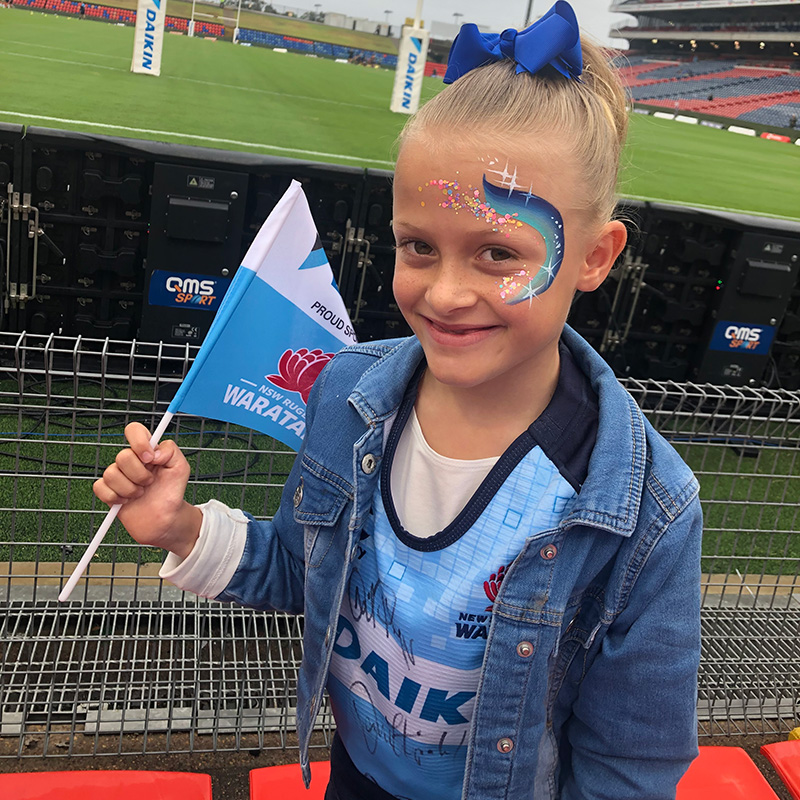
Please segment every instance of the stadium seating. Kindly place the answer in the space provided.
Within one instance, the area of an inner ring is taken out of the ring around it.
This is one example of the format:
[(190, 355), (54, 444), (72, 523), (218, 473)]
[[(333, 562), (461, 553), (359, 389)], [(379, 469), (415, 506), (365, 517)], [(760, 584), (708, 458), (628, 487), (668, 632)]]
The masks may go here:
[(741, 747), (729, 747), (704, 746), (699, 748), (700, 753), (680, 781), (677, 788), (676, 800), (779, 800), (777, 796), (752, 760)]
[(323, 800), (330, 772), (330, 763), (325, 761), (311, 762), (312, 781), (311, 785), (307, 791), (303, 782), (299, 765), (295, 764), (250, 770), (250, 800), (314, 800)]
[(800, 116), (800, 75), (769, 68), (744, 66), (738, 62), (712, 59), (702, 62), (683, 62), (666, 65), (641, 58), (632, 59), (628, 67), (623, 59), (617, 60), (634, 101), (681, 111), (690, 111), (732, 118), (777, 127), (788, 127), (792, 115)]
[(796, 739), (765, 745), (760, 748), (761, 752), (772, 764), (794, 800), (800, 800), (800, 740)]
[(117, 800), (142, 800), (146, 798), (156, 798), (160, 800), (212, 800), (211, 775), (195, 773), (135, 771), (131, 770), (85, 770), (79, 771), (0, 774), (0, 797), (16, 800), (89, 800), (102, 797)]
[[(93, 5), (88, 3), (84, 5), (86, 17), (108, 22), (135, 25), (136, 21), (136, 11), (106, 6)], [(32, 10), (42, 10), (72, 16), (80, 15), (81, 0), (21, 0), (16, 0), (15, 4), (23, 6)], [(223, 37), (225, 33), (225, 27), (217, 23), (195, 21), (195, 36)], [(165, 19), (165, 29), (174, 31), (187, 32), (189, 19), (184, 18), (168, 16)]]

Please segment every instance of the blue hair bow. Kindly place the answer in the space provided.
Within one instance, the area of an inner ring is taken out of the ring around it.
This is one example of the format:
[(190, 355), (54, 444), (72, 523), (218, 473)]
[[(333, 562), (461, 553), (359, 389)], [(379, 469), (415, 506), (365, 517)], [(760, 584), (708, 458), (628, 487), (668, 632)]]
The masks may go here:
[(567, 78), (578, 79), (583, 69), (579, 27), (574, 11), (569, 3), (564, 0), (558, 0), (546, 14), (522, 32), (509, 27), (500, 34), (481, 33), (473, 23), (464, 24), (452, 45), (448, 59), (448, 65), (443, 82), (447, 84), (453, 82), (474, 68), (505, 59), (515, 60), (517, 74), (524, 71), (534, 74), (548, 64)]

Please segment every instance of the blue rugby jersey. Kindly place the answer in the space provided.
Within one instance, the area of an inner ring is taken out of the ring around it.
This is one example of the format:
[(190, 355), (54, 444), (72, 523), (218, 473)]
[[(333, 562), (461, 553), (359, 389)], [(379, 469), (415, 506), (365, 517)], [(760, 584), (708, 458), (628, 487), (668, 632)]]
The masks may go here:
[(556, 527), (574, 499), (585, 476), (596, 432), (597, 404), (584, 376), (578, 371), (564, 347), (558, 387), (546, 411), (506, 450), (455, 521), (430, 538), (419, 538), (401, 528), (391, 497), (391, 465), (396, 446), (414, 403), (416, 382), (411, 385), (387, 443), (381, 478), (368, 525), (362, 530), (359, 556), (350, 578), (333, 649), (328, 688), (345, 754), (335, 749), (332, 759), (332, 781), (342, 800), (393, 797), (420, 800), (431, 796), (432, 786), (443, 800), (460, 798), (468, 735), (494, 596), (505, 572), (532, 533)]

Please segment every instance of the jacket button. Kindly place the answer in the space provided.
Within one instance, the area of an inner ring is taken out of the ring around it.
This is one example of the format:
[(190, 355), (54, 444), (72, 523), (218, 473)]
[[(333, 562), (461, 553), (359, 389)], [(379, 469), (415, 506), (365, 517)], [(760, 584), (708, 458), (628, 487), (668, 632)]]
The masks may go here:
[(522, 641), (516, 646), (516, 651), (519, 656), (523, 658), (527, 658), (531, 656), (534, 649), (532, 643), (528, 641)]
[(361, 463), (361, 467), (364, 473), (368, 475), (373, 473), (376, 467), (377, 463), (375, 458), (372, 454), (366, 454), (362, 459)]
[(328, 627), (325, 634), (324, 643), (324, 647), (325, 645), (326, 649), (330, 642), (331, 631), (331, 627), (329, 625)]
[(302, 501), (303, 495), (303, 479), (301, 478), (299, 483), (294, 493), (293, 498), (293, 504), (295, 508), (299, 507)]
[(551, 544), (547, 544), (542, 548), (540, 552), (540, 556), (545, 560), (551, 560), (555, 558), (557, 554), (557, 549), (555, 545)]
[(500, 739), (497, 743), (497, 748), (500, 752), (504, 753), (508, 753), (512, 751), (514, 747), (514, 744), (512, 740), (504, 737)]

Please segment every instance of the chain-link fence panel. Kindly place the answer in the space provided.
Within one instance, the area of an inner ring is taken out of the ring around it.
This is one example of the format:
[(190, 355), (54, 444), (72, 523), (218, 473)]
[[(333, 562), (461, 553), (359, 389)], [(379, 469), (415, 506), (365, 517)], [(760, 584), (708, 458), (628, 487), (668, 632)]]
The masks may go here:
[[(133, 420), (155, 427), (196, 354), (186, 346), (22, 334), (0, 334), (0, 643), (0, 755), (27, 756), (173, 753), (285, 747), (294, 732), (297, 669), (302, 655), (302, 618), (236, 608), (186, 595), (157, 577), (163, 552), (138, 546), (116, 522), (68, 603), (58, 603), (56, 596), (107, 511), (92, 495), (91, 485), (124, 443), (124, 426)], [(800, 518), (800, 392), (687, 384), (627, 379), (624, 383), (655, 427), (672, 443), (698, 475), (705, 518), (703, 557), (703, 645), (698, 710), (703, 730), (710, 733), (771, 732), (794, 727), (800, 681), (798, 669)], [(179, 415), (168, 433), (184, 451), (193, 469), (187, 498), (196, 503), (215, 498), (264, 519), (273, 516), (295, 454), (271, 438), (233, 425)], [(333, 722), (327, 708), (321, 717), (322, 743), (328, 741)]]

